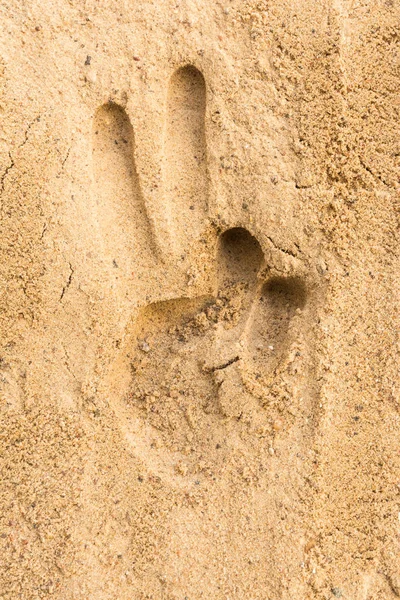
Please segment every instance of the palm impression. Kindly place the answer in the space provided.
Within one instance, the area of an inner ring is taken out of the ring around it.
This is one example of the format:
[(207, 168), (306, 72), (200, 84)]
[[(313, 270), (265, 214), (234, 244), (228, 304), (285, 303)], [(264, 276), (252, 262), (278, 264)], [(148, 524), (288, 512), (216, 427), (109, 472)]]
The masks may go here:
[(138, 409), (147, 422), (160, 431), (167, 431), (171, 440), (171, 429), (178, 445), (184, 445), (189, 433), (197, 430), (201, 422), (205, 428), (203, 434), (207, 437), (216, 415), (252, 422), (259, 414), (260, 404), (268, 403), (268, 392), (273, 380), (285, 366), (290, 347), (295, 340), (290, 323), (304, 308), (305, 294), (300, 281), (273, 277), (265, 282), (261, 276), (264, 263), (263, 254), (257, 241), (244, 229), (234, 228), (225, 232), (218, 240), (217, 263), (217, 288), (214, 296), (189, 299), (179, 299), (151, 304), (141, 311), (136, 322), (131, 358), (132, 382), (126, 401)]

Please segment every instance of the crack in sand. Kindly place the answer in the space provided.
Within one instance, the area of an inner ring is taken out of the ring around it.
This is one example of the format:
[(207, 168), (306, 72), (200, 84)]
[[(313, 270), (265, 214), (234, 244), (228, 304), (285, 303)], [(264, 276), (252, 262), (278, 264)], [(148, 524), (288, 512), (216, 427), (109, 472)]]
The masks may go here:
[(70, 271), (66, 284), (63, 286), (62, 291), (60, 297), (59, 302), (61, 302), (66, 292), (70, 286), (72, 282), (72, 279), (74, 274), (74, 270), (70, 262), (69, 264)]
[[(287, 249), (285, 249), (280, 246), (274, 241), (272, 237), (268, 236), (265, 236), (270, 242), (273, 246), (276, 249), (294, 258), (297, 258), (297, 254)], [(301, 251), (297, 244), (294, 244), (299, 251), (300, 253)]]

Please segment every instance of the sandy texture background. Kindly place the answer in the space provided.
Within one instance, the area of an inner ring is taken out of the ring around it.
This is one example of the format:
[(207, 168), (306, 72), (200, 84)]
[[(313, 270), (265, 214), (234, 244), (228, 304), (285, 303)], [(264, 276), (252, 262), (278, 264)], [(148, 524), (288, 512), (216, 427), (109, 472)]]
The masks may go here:
[(1, 3), (0, 74), (1, 355), (0, 360), (0, 600), (147, 600), (245, 600), (388, 600), (400, 597), (400, 481), (398, 372), (399, 241), (398, 234), (400, 132), (399, 106), (399, 3), (395, 0), (276, 0), (72, 1), (8, 2)]

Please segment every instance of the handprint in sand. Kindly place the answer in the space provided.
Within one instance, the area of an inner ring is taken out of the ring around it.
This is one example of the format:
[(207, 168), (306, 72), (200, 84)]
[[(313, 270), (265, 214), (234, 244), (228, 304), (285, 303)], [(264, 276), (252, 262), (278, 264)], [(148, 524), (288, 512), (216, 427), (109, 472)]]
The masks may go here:
[[(259, 239), (239, 222), (221, 225), (210, 210), (205, 126), (206, 92), (204, 78), (194, 67), (184, 67), (172, 76), (167, 100), (164, 151), (161, 166), (163, 208), (156, 211), (141, 190), (140, 178), (134, 161), (135, 145), (132, 126), (124, 109), (113, 104), (99, 109), (94, 124), (94, 162), (105, 247), (120, 271), (138, 273), (137, 286), (144, 298), (132, 307), (132, 321), (126, 328), (115, 360), (103, 382), (102, 394), (108, 398), (125, 444), (143, 470), (142, 481), (155, 482), (175, 498), (162, 525), (170, 532), (160, 543), (159, 573), (153, 565), (151, 586), (148, 573), (143, 580), (154, 595), (146, 596), (138, 583), (136, 597), (191, 597), (194, 584), (201, 597), (226, 598), (222, 589), (235, 590), (236, 597), (264, 598), (267, 589), (271, 600), (302, 594), (301, 570), (303, 517), (298, 499), (307, 469), (303, 457), (312, 440), (315, 423), (314, 409), (318, 391), (313, 375), (315, 364), (310, 334), (316, 302), (314, 290), (302, 261), (274, 244), (272, 231)], [(174, 260), (177, 270), (186, 253), (194, 261), (179, 292), (168, 290), (159, 301), (150, 300)], [(291, 569), (291, 576), (271, 580), (268, 570), (282, 571)], [(238, 547), (238, 552), (224, 559), (226, 545)]]

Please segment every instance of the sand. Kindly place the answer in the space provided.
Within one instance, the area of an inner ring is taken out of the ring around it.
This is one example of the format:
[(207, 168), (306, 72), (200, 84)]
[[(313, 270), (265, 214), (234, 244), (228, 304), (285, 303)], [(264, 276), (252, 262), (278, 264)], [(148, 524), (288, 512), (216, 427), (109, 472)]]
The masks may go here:
[(0, 600), (122, 600), (388, 600), (400, 597), (399, 312), (399, 4), (394, 0), (293, 0), (118, 2), (114, 1), (54, 2), (2, 2), (0, 65), (1, 354), (0, 359)]

